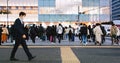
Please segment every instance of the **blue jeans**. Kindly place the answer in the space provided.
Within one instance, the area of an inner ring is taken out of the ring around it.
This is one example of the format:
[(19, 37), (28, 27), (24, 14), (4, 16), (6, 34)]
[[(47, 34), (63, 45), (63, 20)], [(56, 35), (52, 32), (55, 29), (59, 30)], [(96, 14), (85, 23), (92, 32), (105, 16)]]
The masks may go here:
[(82, 42), (83, 44), (87, 44), (87, 35), (82, 35)]
[(67, 39), (68, 38), (68, 34), (65, 34), (65, 38)]

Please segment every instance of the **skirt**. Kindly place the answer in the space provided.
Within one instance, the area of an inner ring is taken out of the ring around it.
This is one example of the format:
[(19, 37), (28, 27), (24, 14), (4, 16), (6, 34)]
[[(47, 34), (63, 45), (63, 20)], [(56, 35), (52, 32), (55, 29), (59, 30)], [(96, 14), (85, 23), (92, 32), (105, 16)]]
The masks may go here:
[(7, 40), (7, 34), (2, 34), (1, 39), (2, 42), (6, 42)]

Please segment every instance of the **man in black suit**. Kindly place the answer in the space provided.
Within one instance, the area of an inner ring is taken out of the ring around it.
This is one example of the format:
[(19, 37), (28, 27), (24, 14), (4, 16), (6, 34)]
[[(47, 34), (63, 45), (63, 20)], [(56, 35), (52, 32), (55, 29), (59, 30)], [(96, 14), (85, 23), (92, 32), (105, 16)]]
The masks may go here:
[(14, 29), (15, 33), (15, 44), (13, 49), (11, 53), (10, 60), (13, 61), (17, 61), (19, 60), (15, 58), (15, 54), (17, 50), (19, 45), (22, 45), (23, 48), (28, 57), (28, 59), (29, 61), (35, 58), (36, 57), (31, 55), (33, 54), (30, 53), (25, 41), (26, 35), (25, 36), (24, 24), (23, 19), (26, 15), (26, 13), (22, 12), (19, 13), (19, 18), (16, 19), (14, 23), (14, 27), (15, 31)]

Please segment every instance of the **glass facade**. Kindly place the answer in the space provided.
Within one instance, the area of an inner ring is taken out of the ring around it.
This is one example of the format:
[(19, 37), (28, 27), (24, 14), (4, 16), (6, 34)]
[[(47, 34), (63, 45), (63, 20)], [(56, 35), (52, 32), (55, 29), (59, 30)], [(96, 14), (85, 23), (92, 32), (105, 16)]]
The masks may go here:
[(100, 0), (81, 0), (83, 1), (82, 6), (85, 7), (89, 7), (87, 6), (92, 7), (99, 7), (100, 3)]
[(112, 9), (112, 20), (120, 20), (120, 0), (110, 0), (113, 2), (111, 3)]
[(101, 22), (106, 21), (110, 21), (110, 6), (109, 8), (110, 2), (109, 4), (110, 0), (83, 0), (83, 4), (82, 2), (83, 6), (83, 9), (84, 7), (86, 12), (86, 9), (88, 14), (90, 15), (88, 17), (91, 19), (88, 21), (100, 21)]
[[(37, 20), (44, 22), (59, 22), (57, 21), (64, 22), (62, 21), (70, 22), (68, 21), (72, 22), (76, 21), (83, 22), (89, 22), (93, 21), (91, 22), (96, 21), (100, 22), (103, 21), (110, 21), (110, 17), (109, 0), (50, 0), (49, 1), (48, 5), (43, 5), (43, 1), (44, 2), (49, 0), (42, 0), (42, 1), (39, 0), (39, 3), (37, 3), (42, 5), (39, 5), (39, 19)], [(50, 1), (52, 1), (52, 6), (51, 4), (50, 6), (51, 2)]]
[(55, 0), (38, 0), (39, 3), (37, 4), (41, 7), (55, 7)]
[(0, 11), (4, 12), (8, 12), (5, 10), (9, 9), (7, 10), (11, 13), (8, 14), (0, 13), (0, 22), (6, 22), (4, 23), (10, 22), (14, 22), (15, 19), (19, 17), (19, 12), (23, 11), (26, 12), (27, 15), (26, 16), (24, 21), (27, 22), (38, 22), (38, 1), (36, 0), (0, 0)]
[(5, 14), (0, 12), (0, 18), (1, 16), (0, 20), (1, 22), (4, 21), (9, 21), (9, 22), (13, 21), (17, 18), (20, 11), (23, 11), (27, 13), (27, 15), (25, 19), (26, 22), (77, 22), (75, 21), (82, 22), (94, 22), (109, 21), (110, 19), (110, 15), (109, 0), (0, 0), (0, 11), (2, 11), (6, 12), (7, 8), (9, 10), (10, 14)]

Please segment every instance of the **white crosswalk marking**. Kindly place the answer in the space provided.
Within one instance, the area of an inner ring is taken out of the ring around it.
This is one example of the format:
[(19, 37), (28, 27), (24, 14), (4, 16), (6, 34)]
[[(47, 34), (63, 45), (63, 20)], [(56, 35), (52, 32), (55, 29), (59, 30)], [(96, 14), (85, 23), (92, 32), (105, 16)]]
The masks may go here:
[(61, 48), (61, 53), (62, 63), (80, 63), (80, 62), (73, 52), (70, 47), (61, 47), (60, 50)]

